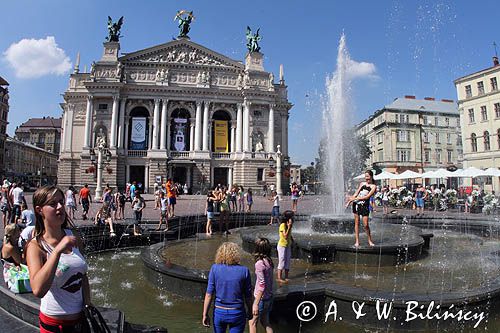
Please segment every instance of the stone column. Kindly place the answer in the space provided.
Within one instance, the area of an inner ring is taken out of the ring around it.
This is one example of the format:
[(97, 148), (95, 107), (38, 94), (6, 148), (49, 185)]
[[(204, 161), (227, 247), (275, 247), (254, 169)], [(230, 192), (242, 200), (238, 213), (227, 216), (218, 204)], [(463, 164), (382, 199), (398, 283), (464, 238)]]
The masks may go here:
[(274, 152), (274, 105), (271, 104), (269, 107), (269, 111), (268, 130), (268, 144), (267, 151), (270, 152)]
[(124, 142), (125, 122), (126, 100), (126, 98), (122, 98), (120, 103), (119, 120), (118, 142), (117, 146), (121, 150), (124, 146)]
[(119, 96), (117, 95), (113, 95), (112, 117), (111, 120), (111, 133), (110, 144), (110, 148), (116, 148), (117, 134), (117, 128), (118, 114), (119, 100)]
[(208, 132), (209, 124), (209, 106), (210, 102), (206, 101), (204, 103), (203, 126), (203, 151), (209, 151), (209, 146), (208, 142), (209, 136)]
[(195, 129), (195, 140), (194, 138), (195, 143), (194, 150), (196, 151), (200, 151), (201, 149), (201, 141), (202, 121), (202, 102), (197, 100), (196, 104), (196, 108)]
[(192, 172), (192, 166), (188, 166), (187, 168), (186, 166), (186, 183), (188, 186), (188, 188), (191, 188), (192, 186), (191, 176)]
[(67, 125), (65, 129), (66, 133), (65, 134), (65, 144), (67, 147), (67, 151), (72, 152), (73, 132), (73, 119), (75, 107), (74, 105), (71, 105), (66, 115), (66, 119)]
[(231, 121), (231, 145), (230, 152), (232, 153), (236, 151), (236, 123), (233, 121)]
[(153, 140), (152, 141), (152, 136), (153, 118), (152, 120), (153, 116), (152, 118), (151, 116), (147, 118), (148, 120), (149, 125), (148, 126), (148, 150), (152, 150)]
[(162, 105), (161, 122), (160, 129), (161, 127), (160, 144), (160, 149), (165, 150), (166, 148), (166, 141), (167, 121), (168, 117), (167, 116), (167, 110), (168, 100), (166, 99), (162, 99)]
[(228, 180), (227, 178), (228, 183), (228, 187), (231, 186), (232, 186), (233, 182), (233, 170), (232, 168), (228, 168)]
[(89, 95), (87, 97), (87, 103), (86, 116), (85, 123), (84, 144), (84, 148), (89, 149), (91, 144), (90, 140), (91, 136), (91, 132), (93, 113), (93, 96)]
[(284, 156), (288, 156), (288, 113), (286, 110), (286, 112), (281, 118), (282, 140), (281, 138), (282, 146), (282, 152)]
[(67, 121), (67, 116), (70, 105), (68, 103), (66, 106), (66, 110), (64, 111), (62, 120), (61, 137), (61, 141), (60, 145), (61, 145), (60, 151), (61, 153), (66, 151), (66, 143), (68, 140), (67, 138), (66, 140), (67, 132), (67, 126), (68, 128)]
[(242, 104), (238, 102), (237, 107), (237, 120), (236, 139), (236, 152), (241, 152), (242, 150), (242, 130), (243, 132), (242, 123)]
[(195, 142), (194, 136), (195, 138), (195, 119), (191, 118), (190, 119), (190, 140), (189, 151), (194, 151), (195, 144), (194, 140)]
[(170, 129), (171, 125), (170, 121), (167, 121), (167, 127), (166, 131), (167, 139), (167, 150), (168, 152), (171, 148), (171, 138)]
[(246, 101), (244, 102), (243, 119), (243, 139), (242, 137), (243, 145), (243, 151), (245, 152), (249, 151), (249, 120), (250, 106), (250, 102)]
[(129, 147), (129, 127), (130, 117), (126, 117), (125, 122), (124, 138), (123, 147), (126, 149), (130, 148)]
[(155, 99), (154, 104), (153, 122), (152, 127), (152, 142), (151, 149), (156, 150), (158, 149), (158, 133), (159, 123), (160, 103), (160, 99)]
[(145, 176), (144, 193), (148, 193), (149, 189), (149, 169), (150, 169), (149, 165), (146, 165), (145, 168)]

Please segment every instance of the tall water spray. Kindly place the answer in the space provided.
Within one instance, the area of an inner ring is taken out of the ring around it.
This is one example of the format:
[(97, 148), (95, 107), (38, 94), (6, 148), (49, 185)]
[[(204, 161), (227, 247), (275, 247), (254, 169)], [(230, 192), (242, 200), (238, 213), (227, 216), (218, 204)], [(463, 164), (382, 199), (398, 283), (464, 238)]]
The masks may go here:
[(331, 210), (328, 212), (337, 215), (343, 214), (345, 200), (344, 193), (345, 189), (344, 178), (344, 153), (345, 151), (344, 146), (349, 147), (350, 143), (344, 142), (344, 138), (343, 134), (348, 125), (348, 108), (350, 104), (350, 88), (351, 84), (348, 69), (350, 58), (346, 46), (346, 39), (343, 33), (339, 42), (336, 69), (332, 76), (327, 77), (326, 82), (326, 98), (323, 109), (323, 123), (326, 142), (327, 161), (325, 161), (327, 179), (324, 179), (325, 186), (329, 187), (331, 194)]

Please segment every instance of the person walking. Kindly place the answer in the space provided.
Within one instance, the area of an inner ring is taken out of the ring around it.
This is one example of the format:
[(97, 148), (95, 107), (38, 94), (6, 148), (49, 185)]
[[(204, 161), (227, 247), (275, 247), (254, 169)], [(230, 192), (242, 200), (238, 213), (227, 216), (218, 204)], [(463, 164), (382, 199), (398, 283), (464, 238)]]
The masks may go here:
[(33, 204), (35, 212), (35, 237), (27, 244), (27, 264), (29, 269), (30, 281), (34, 296), (40, 298), (39, 328), (42, 333), (59, 332), (86, 333), (91, 331), (83, 314), (84, 305), (91, 305), (90, 290), (87, 274), (88, 266), (82, 254), (82, 242), (80, 238), (74, 235), (71, 229), (72, 225), (65, 210), (64, 193), (58, 188), (54, 186), (46, 186), (38, 189), (33, 196)]
[(66, 192), (65, 195), (67, 213), (70, 218), (74, 220), (75, 218), (76, 204), (76, 200), (75, 193), (76, 191), (72, 184)]
[(251, 209), (253, 204), (253, 196), (252, 189), (248, 187), (247, 192), (245, 195), (247, 203), (247, 208), (246, 212), (249, 213), (251, 213)]
[(88, 219), (88, 214), (90, 206), (90, 203), (92, 203), (92, 198), (90, 192), (90, 190), (87, 183), (85, 183), (83, 187), (80, 189), (79, 194), (79, 202), (82, 206), (82, 217), (83, 221)]
[(375, 194), (376, 188), (373, 178), (373, 173), (370, 169), (365, 172), (365, 182), (362, 182), (353, 196), (349, 197), (349, 199), (346, 205), (346, 209), (352, 202), (353, 204), (352, 211), (354, 216), (355, 230), (355, 242), (354, 247), (359, 247), (359, 221), (361, 217), (366, 234), (367, 234), (369, 247), (375, 245), (372, 240), (369, 225), (369, 210), (370, 200), (371, 196)]
[(160, 221), (158, 226), (155, 230), (161, 230), (162, 225), (164, 221), (166, 225), (166, 227), (165, 231), (169, 230), (168, 229), (168, 201), (163, 191), (159, 191), (160, 211)]
[(298, 212), (297, 211), (298, 199), (299, 201), (300, 196), (300, 192), (298, 187), (296, 183), (292, 183), (291, 190), (291, 196), (292, 206), (291, 208), (294, 213)]
[(135, 190), (135, 194), (134, 199), (131, 204), (135, 217), (135, 223), (133, 227), (133, 231), (135, 236), (141, 236), (140, 228), (140, 224), (142, 220), (142, 215), (143, 211), (146, 206), (145, 200), (144, 199), (140, 193), (139, 190)]
[(172, 179), (168, 178), (166, 186), (167, 193), (169, 212), (169, 217), (173, 218), (174, 216), (175, 218), (175, 210), (177, 191), (176, 187), (173, 183)]
[(230, 212), (231, 212), (230, 206), (231, 196), (231, 192), (224, 187), (222, 187), (221, 193), (219, 198), (220, 204), (220, 216), (219, 214), (220, 220), (219, 225), (222, 230), (222, 225), (224, 225), (225, 229), (224, 234), (227, 235), (231, 234), (228, 227), (229, 223)]
[(238, 245), (232, 242), (225, 242), (217, 249), (215, 261), (210, 270), (208, 280), (208, 284), (204, 300), (202, 319), (203, 326), (210, 327), (210, 323), (209, 312), (212, 301), (215, 297), (215, 308), (213, 314), (213, 324), (215, 333), (225, 333), (229, 327), (229, 333), (243, 333), (248, 319), (247, 312), (251, 315), (252, 310), (252, 288), (250, 272), (247, 267), (240, 264), (241, 258), (241, 251)]
[(214, 195), (212, 191), (208, 191), (207, 195), (205, 211), (206, 211), (207, 220), (206, 227), (206, 235), (212, 235), (212, 224), (214, 217), (214, 203), (217, 199)]
[(12, 212), (10, 218), (10, 223), (16, 223), (17, 219), (20, 217), (21, 213), (21, 206), (23, 202), (26, 202), (23, 189), (17, 184), (13, 182), (13, 187), (10, 193), (11, 200), (12, 204)]
[(416, 190), (415, 193), (415, 202), (417, 210), (417, 216), (422, 215), (423, 215), (424, 211), (424, 203), (427, 196), (427, 192), (425, 188), (421, 185), (419, 185)]

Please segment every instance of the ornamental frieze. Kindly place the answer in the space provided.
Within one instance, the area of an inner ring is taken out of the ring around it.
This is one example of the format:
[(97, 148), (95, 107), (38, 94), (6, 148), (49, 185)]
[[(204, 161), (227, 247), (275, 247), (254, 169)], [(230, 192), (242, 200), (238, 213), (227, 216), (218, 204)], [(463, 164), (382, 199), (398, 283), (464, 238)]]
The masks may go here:
[(206, 54), (204, 54), (198, 50), (185, 47), (168, 51), (167, 51), (147, 57), (140, 59), (135, 60), (137, 61), (147, 63), (170, 63), (191, 64), (200, 65), (223, 66), (227, 66), (220, 61)]

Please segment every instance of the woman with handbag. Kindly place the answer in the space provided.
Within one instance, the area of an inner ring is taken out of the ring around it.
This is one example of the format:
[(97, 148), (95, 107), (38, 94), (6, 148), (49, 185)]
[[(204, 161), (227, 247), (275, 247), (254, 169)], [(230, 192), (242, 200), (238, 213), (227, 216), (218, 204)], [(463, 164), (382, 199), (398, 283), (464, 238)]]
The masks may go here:
[(69, 228), (72, 224), (65, 210), (64, 193), (58, 188), (54, 186), (46, 186), (38, 189), (33, 196), (33, 204), (35, 212), (35, 235), (27, 247), (27, 262), (29, 267), (31, 287), (35, 296), (41, 298), (39, 318), (40, 324), (40, 332), (44, 333), (53, 332), (72, 332), (76, 333), (91, 332), (84, 315), (84, 305), (90, 305), (90, 290), (87, 275), (88, 266), (80, 251), (82, 243), (80, 239), (74, 235)]

